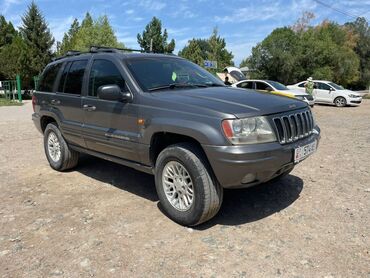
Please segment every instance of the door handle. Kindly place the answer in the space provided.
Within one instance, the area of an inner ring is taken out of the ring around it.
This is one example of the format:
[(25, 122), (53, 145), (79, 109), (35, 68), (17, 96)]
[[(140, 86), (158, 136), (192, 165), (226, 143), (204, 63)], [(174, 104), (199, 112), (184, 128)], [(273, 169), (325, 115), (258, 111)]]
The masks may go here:
[(61, 102), (61, 101), (56, 99), (52, 99), (51, 102), (51, 104), (55, 105), (59, 105)]
[(96, 110), (96, 107), (92, 105), (85, 104), (84, 106), (83, 104), (83, 110), (88, 111), (92, 111)]

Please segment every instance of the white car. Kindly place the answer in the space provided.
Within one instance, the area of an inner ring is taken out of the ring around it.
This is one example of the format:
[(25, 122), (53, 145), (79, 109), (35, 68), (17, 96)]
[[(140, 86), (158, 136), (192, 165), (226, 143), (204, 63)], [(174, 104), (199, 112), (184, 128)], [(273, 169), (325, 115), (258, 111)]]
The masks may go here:
[[(350, 90), (345, 89), (341, 86), (334, 83), (330, 81), (320, 80), (313, 80), (315, 87), (313, 94), (315, 98), (315, 103), (319, 103), (332, 104), (336, 105), (338, 107), (343, 107), (347, 105), (352, 106), (358, 106), (362, 101), (362, 96), (359, 94)], [(303, 81), (296, 84), (286, 86), (289, 88), (305, 92), (305, 88), (304, 86), (307, 81)]]
[(315, 103), (313, 96), (299, 90), (289, 89), (284, 85), (280, 83), (275, 81), (265, 80), (243, 80), (236, 83), (232, 84), (232, 87), (235, 87), (247, 89), (252, 89), (257, 91), (266, 92), (273, 94), (294, 98), (304, 101), (309, 105), (313, 107)]

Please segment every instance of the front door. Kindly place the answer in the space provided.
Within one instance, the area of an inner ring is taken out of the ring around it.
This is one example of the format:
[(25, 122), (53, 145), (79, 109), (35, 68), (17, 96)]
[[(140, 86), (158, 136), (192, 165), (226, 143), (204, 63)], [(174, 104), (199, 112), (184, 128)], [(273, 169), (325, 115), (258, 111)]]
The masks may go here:
[(87, 96), (84, 96), (82, 105), (84, 112), (84, 137), (88, 149), (118, 157), (128, 160), (139, 161), (139, 157), (136, 150), (138, 136), (137, 113), (137, 106), (133, 103), (103, 100), (97, 97), (97, 91), (100, 86), (117, 84), (122, 90), (127, 92), (128, 88), (124, 78), (123, 72), (120, 71), (120, 65), (108, 58), (102, 59), (96, 58), (92, 63), (89, 75), (89, 82)]
[(314, 91), (315, 96), (317, 101), (329, 103), (333, 102), (332, 97), (333, 91), (331, 91), (331, 87), (327, 84), (322, 82), (316, 82), (316, 87), (317, 87)]

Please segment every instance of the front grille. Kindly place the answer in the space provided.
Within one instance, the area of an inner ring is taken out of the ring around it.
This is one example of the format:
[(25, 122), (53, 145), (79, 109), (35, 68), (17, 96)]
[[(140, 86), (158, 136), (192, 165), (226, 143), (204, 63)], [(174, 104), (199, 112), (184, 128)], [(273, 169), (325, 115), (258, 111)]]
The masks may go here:
[(275, 125), (278, 137), (279, 143), (284, 144), (296, 141), (300, 139), (309, 136), (313, 132), (314, 124), (313, 118), (310, 110), (304, 110), (306, 111), (293, 112), (275, 117), (273, 117), (273, 121)]

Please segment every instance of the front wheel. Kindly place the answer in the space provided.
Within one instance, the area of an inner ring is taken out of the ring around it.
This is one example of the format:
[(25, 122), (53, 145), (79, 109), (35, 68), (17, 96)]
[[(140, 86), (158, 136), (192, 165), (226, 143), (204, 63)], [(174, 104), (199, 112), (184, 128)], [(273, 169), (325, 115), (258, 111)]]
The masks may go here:
[(173, 220), (181, 225), (190, 226), (194, 226), (202, 223), (210, 219), (216, 215), (222, 203), (223, 195), (223, 189), (215, 179), (212, 172), (207, 164), (206, 160), (202, 154), (197, 148), (190, 144), (176, 144), (168, 147), (159, 154), (156, 164), (155, 179), (157, 192), (164, 212)]
[(343, 97), (338, 97), (334, 100), (334, 104), (338, 107), (342, 107), (346, 106), (347, 102), (346, 104), (346, 99)]

